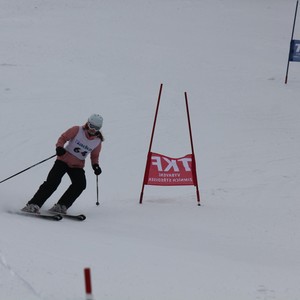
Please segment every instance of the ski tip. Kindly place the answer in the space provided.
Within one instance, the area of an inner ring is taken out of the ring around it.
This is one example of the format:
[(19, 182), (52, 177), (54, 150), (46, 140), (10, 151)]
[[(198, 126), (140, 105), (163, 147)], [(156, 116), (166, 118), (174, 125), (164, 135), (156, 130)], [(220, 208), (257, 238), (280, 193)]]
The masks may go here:
[(84, 215), (79, 215), (78, 219), (79, 217), (79, 221), (80, 219), (82, 221), (86, 219), (86, 216)]
[(75, 215), (71, 214), (60, 214), (60, 215), (64, 220), (64, 218), (72, 220), (83, 221), (87, 218), (86, 217), (84, 214)]

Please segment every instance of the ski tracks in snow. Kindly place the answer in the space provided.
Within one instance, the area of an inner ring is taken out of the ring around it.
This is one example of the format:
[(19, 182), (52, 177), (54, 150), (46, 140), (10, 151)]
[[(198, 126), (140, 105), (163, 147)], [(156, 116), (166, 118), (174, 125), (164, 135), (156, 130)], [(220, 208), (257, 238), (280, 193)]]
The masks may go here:
[[(7, 262), (5, 257), (1, 251), (0, 252), (0, 287), (5, 285), (7, 290), (7, 285), (11, 285), (10, 291), (11, 289), (10, 300), (12, 295), (14, 295), (14, 289), (15, 290), (20, 290), (16, 286), (20, 284), (21, 284), (30, 295), (30, 297), (35, 297), (32, 299), (42, 299), (41, 295), (36, 291), (34, 287), (21, 276), (16, 272), (12, 269), (12, 268)], [(14, 298), (17, 299), (22, 295), (15, 295), (18, 298)], [(0, 297), (5, 296), (0, 293)], [(23, 297), (25, 293), (24, 294), (22, 293)], [(9, 275), (6, 274), (8, 273)]]

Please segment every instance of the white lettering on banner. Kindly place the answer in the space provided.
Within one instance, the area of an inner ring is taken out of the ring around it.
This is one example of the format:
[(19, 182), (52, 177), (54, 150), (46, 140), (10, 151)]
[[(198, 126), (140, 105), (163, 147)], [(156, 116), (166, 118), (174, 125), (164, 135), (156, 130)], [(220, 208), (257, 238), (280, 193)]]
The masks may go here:
[(168, 178), (149, 178), (149, 182), (155, 182), (168, 183), (172, 182), (172, 180)]
[(176, 163), (176, 159), (175, 161), (174, 159), (170, 160), (164, 157), (163, 158), (168, 164), (168, 166), (166, 167), (164, 171), (166, 172), (170, 171), (170, 170), (173, 166), (174, 172), (179, 172), (179, 169)]
[(178, 183), (183, 182), (190, 183), (192, 184), (193, 182), (191, 178), (171, 178), (173, 179), (169, 178), (158, 178), (150, 177), (149, 180), (150, 184), (152, 182), (169, 183), (173, 182), (174, 183)]
[(192, 184), (192, 179), (190, 178), (179, 178), (181, 179), (177, 178), (174, 178), (173, 180), (172, 178), (172, 182), (178, 182), (176, 183), (181, 182), (191, 182)]
[(158, 173), (159, 177), (180, 177), (180, 174), (178, 173), (159, 173), (159, 175)]
[(181, 160), (185, 169), (185, 171), (191, 171), (191, 169), (188, 163), (189, 162), (193, 161), (192, 160), (191, 158), (181, 158), (183, 159), (179, 159), (180, 162)]
[[(158, 171), (163, 171), (160, 157), (158, 156), (152, 156), (152, 165), (156, 166), (155, 165), (158, 167)], [(154, 159), (156, 162), (153, 162)]]
[(179, 170), (178, 163), (179, 161), (184, 168), (186, 172), (191, 171), (191, 169), (188, 163), (189, 162), (193, 161), (192, 160), (191, 158), (184, 158), (176, 160), (174, 159), (169, 159), (165, 157), (163, 157), (164, 161), (168, 163), (168, 164), (164, 170), (162, 166), (161, 157), (159, 156), (153, 156), (151, 157), (152, 161), (152, 165), (155, 166), (157, 166), (159, 172), (169, 172), (173, 167), (174, 172), (179, 172)]

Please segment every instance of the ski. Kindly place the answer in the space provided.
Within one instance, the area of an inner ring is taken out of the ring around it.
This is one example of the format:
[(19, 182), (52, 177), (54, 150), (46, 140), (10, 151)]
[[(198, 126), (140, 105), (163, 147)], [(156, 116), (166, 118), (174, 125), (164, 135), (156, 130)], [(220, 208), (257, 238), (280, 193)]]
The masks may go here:
[[(59, 213), (59, 215), (63, 218), (74, 220), (80, 221), (84, 221), (86, 218), (87, 217), (83, 214), (79, 214), (77, 215), (73, 214), (69, 214)], [(49, 211), (50, 214), (56, 214), (58, 213), (51, 212)]]
[(83, 214), (76, 215), (70, 214), (59, 214), (63, 217), (62, 218), (72, 219), (73, 220), (84, 221), (86, 218), (87, 217)]
[(20, 211), (9, 211), (9, 213), (20, 215), (45, 219), (56, 221), (59, 221), (63, 219), (63, 217), (59, 214), (51, 214), (40, 212), (42, 213), (35, 213)]

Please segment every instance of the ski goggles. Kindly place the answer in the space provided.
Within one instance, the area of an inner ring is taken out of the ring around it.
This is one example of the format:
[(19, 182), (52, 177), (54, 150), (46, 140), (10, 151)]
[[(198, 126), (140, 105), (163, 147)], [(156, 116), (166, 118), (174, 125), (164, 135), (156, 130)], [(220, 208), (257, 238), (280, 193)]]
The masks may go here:
[(90, 130), (99, 131), (100, 129), (100, 127), (92, 124), (89, 122), (87, 123)]

